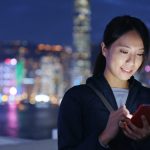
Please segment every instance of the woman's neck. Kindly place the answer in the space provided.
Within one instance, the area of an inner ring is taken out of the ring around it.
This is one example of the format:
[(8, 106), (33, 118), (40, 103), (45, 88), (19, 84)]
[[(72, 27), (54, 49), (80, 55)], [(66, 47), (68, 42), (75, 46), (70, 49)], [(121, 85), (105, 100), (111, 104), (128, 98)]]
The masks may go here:
[(120, 80), (116, 78), (111, 77), (104, 74), (105, 77), (107, 81), (112, 88), (123, 88), (127, 89), (129, 86), (128, 80)]
[(127, 81), (125, 82), (121, 81), (123, 82), (119, 82), (115, 81), (117, 82), (112, 81), (114, 82), (110, 81), (107, 80), (109, 84), (112, 88), (121, 88), (128, 89), (129, 86)]

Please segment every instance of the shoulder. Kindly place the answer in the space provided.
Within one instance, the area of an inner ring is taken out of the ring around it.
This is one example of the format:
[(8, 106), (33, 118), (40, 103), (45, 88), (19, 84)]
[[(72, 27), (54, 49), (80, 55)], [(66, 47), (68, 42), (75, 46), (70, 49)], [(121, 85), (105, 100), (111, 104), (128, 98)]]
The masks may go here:
[(149, 101), (150, 99), (150, 88), (144, 85), (141, 85), (139, 89), (138, 95), (141, 99), (141, 100), (145, 102), (143, 103), (150, 103)]
[(82, 101), (87, 97), (87, 93), (91, 92), (90, 91), (90, 89), (85, 85), (87, 84), (84, 84), (80, 85), (74, 86), (67, 90), (65, 93), (61, 103), (73, 103), (71, 102), (77, 103), (81, 103), (81, 98), (82, 100)]
[(81, 94), (85, 94), (83, 93), (87, 92), (88, 88), (86, 85), (87, 84), (80, 84), (82, 85), (77, 85), (72, 87), (66, 91), (65, 95), (69, 95), (76, 96), (76, 94), (80, 95)]
[(132, 82), (133, 81), (134, 81), (133, 84), (133, 88), (140, 88), (138, 89), (142, 92), (150, 92), (150, 87), (149, 87), (145, 85), (141, 82), (138, 80), (133, 78)]
[(137, 93), (138, 96), (142, 96), (142, 98), (150, 98), (150, 88), (146, 86), (144, 84), (143, 85), (141, 81), (140, 83), (140, 81), (133, 78), (132, 77), (132, 81), (131, 79), (130, 82), (131, 84), (132, 82), (131, 87), (130, 89), (133, 94), (136, 93)]
[(142, 91), (150, 94), (150, 87), (146, 86), (142, 84), (141, 87), (141, 89)]
[(89, 94), (89, 90), (90, 90), (88, 86), (85, 84), (81, 84), (83, 85), (78, 85), (74, 86), (67, 90), (65, 94), (64, 93), (64, 98), (62, 99), (80, 99), (84, 97), (84, 95), (85, 97), (88, 92)]

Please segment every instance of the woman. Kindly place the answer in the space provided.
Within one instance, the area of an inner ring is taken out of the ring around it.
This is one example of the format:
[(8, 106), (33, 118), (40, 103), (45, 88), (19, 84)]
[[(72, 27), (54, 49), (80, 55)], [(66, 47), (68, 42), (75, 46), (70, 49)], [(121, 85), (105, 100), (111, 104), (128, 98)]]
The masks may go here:
[(107, 149), (116, 150), (141, 150), (150, 149), (150, 125), (145, 116), (142, 116), (143, 127), (141, 128), (136, 127), (129, 119), (136, 110), (140, 104), (150, 104), (150, 89), (142, 86), (140, 82), (134, 79), (133, 75), (140, 70), (145, 61), (148, 56), (149, 46), (149, 32), (145, 25), (140, 19), (129, 16), (118, 16), (111, 20), (106, 27), (101, 45), (101, 51), (98, 57), (94, 70), (93, 76), (87, 79), (87, 83), (93, 84), (98, 90), (102, 92), (114, 110), (110, 113), (104, 105), (99, 97), (85, 84), (73, 87), (66, 92), (60, 106), (58, 121), (58, 146), (59, 150), (103, 150)]

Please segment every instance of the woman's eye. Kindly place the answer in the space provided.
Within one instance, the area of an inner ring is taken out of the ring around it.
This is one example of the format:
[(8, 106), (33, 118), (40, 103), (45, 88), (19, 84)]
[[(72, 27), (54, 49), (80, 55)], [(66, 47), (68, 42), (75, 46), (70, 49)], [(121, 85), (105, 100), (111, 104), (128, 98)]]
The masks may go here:
[(121, 53), (125, 54), (129, 53), (128, 52), (124, 50), (120, 50)]
[(143, 54), (136, 54), (139, 56), (143, 56), (145, 54), (141, 53)]

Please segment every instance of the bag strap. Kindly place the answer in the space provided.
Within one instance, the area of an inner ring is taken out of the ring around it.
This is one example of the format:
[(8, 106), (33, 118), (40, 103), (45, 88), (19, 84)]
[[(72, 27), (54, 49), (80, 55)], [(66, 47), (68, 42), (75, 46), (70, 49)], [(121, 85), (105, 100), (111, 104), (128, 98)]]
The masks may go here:
[(87, 86), (95, 92), (95, 93), (101, 100), (105, 106), (109, 111), (110, 112), (114, 111), (114, 109), (113, 108), (104, 96), (101, 91), (98, 90), (93, 84), (87, 83), (86, 84)]

